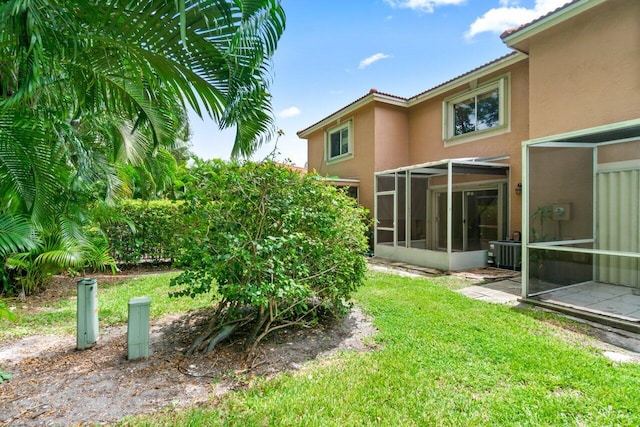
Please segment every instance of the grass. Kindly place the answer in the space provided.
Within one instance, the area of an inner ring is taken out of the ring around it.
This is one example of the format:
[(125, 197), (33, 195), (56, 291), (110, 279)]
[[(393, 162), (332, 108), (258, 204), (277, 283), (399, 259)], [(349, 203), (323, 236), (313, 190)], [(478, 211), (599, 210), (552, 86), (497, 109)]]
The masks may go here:
[(369, 353), (344, 353), (332, 359), (316, 362), (297, 372), (254, 381), (247, 390), (230, 393), (209, 407), (154, 415), (127, 421), (127, 425), (350, 426), (370, 425), (403, 426), (441, 425), (446, 426), (471, 425), (475, 426), (512, 425), (522, 426), (557, 425), (640, 425), (640, 366), (636, 364), (617, 364), (603, 357), (598, 349), (561, 331), (555, 326), (545, 321), (550, 315), (472, 300), (451, 291), (452, 283), (371, 273), (367, 284), (355, 296), (357, 303), (372, 315), (379, 332), (375, 339), (380, 349)]
[[(542, 425), (640, 425), (640, 365), (615, 363), (602, 356), (600, 350), (589, 344), (589, 338), (580, 338), (559, 328), (569, 322), (553, 315), (472, 300), (451, 291), (465, 285), (458, 278), (414, 279), (372, 272), (367, 283), (355, 296), (356, 303), (371, 315), (379, 332), (375, 338), (379, 350), (367, 353), (346, 352), (330, 359), (314, 362), (296, 373), (281, 374), (272, 379), (254, 378), (246, 390), (231, 392), (208, 407), (174, 412), (169, 411), (125, 421), (129, 425), (347, 426), (374, 425), (441, 425), (445, 426)], [(168, 297), (170, 273), (137, 279), (116, 285), (99, 286), (100, 327), (126, 322), (128, 299), (144, 295), (152, 297), (151, 314), (154, 318), (170, 313), (184, 312), (210, 305), (210, 296), (172, 299)], [(33, 314), (21, 313), (18, 325), (0, 319), (0, 340), (38, 333), (75, 333), (75, 297), (53, 303)]]
[[(128, 302), (130, 298), (141, 296), (151, 297), (150, 314), (152, 318), (157, 318), (167, 314), (184, 312), (209, 306), (211, 305), (211, 295), (201, 295), (194, 299), (188, 298), (170, 298), (169, 294), (172, 290), (169, 285), (169, 280), (178, 273), (167, 273), (145, 276), (114, 285), (102, 285), (98, 281), (98, 315), (100, 327), (123, 324), (127, 322)], [(18, 310), (18, 323), (12, 323), (6, 320), (0, 319), (0, 341), (36, 334), (49, 334), (64, 333), (75, 334), (77, 301), (75, 295), (73, 297), (52, 302), (41, 307), (37, 310)]]

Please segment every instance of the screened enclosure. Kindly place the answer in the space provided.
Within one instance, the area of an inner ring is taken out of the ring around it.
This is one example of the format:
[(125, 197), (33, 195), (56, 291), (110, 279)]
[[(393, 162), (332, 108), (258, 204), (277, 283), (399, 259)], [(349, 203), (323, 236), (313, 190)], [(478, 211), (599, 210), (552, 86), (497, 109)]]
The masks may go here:
[(628, 319), (640, 319), (640, 119), (526, 142), (523, 148), (523, 201), (523, 276), (523, 297), (564, 305)]
[(489, 242), (504, 239), (508, 232), (507, 222), (508, 214), (507, 188), (509, 176), (509, 164), (499, 163), (507, 158), (487, 159), (458, 159), (427, 163), (376, 173), (375, 186), (375, 215), (374, 246), (376, 256), (443, 270), (459, 270), (486, 265)]

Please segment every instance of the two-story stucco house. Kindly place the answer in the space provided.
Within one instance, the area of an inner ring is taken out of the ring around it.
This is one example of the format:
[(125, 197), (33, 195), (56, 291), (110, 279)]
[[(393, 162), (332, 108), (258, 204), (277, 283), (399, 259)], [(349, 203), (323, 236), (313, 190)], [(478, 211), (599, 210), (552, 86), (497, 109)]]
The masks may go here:
[[(370, 209), (376, 221), (374, 239), (375, 255), (445, 270), (456, 270), (486, 265), (490, 242), (522, 238), (523, 297), (531, 298), (582, 284), (610, 284), (632, 293), (640, 287), (640, 0), (575, 0), (528, 24), (502, 34), (501, 39), (514, 52), (407, 99), (374, 90), (298, 133), (308, 144), (308, 168), (358, 188), (359, 203)], [(640, 319), (640, 295), (637, 302), (627, 308)]]
[(521, 192), (521, 141), (529, 139), (528, 118), (528, 55), (517, 51), (408, 99), (373, 91), (298, 134), (308, 140), (308, 167), (322, 175), (337, 176), (339, 183), (357, 186), (359, 202), (371, 211), (377, 220), (374, 241), (376, 255), (445, 270), (453, 270), (486, 265), (489, 241), (504, 240), (521, 229)]

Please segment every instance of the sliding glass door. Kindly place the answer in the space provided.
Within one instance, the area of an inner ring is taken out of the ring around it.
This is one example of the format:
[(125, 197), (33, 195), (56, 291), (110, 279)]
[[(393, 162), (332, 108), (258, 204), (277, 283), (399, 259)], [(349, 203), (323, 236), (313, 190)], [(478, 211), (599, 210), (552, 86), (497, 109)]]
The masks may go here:
[[(452, 210), (451, 214), (452, 222), (452, 250), (457, 251), (487, 250), (489, 246), (489, 241), (498, 240), (501, 234), (500, 225), (502, 220), (499, 188), (491, 189), (452, 191)], [(436, 216), (435, 221), (436, 227), (437, 245), (438, 249), (447, 249), (447, 192), (436, 192)]]

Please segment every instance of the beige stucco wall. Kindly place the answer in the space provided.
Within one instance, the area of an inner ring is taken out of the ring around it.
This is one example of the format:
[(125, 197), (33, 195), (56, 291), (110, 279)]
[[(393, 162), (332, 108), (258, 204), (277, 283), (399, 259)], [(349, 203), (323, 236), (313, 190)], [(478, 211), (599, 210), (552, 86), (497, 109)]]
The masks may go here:
[(601, 146), (598, 149), (597, 157), (600, 164), (615, 162), (621, 162), (636, 161), (640, 159), (640, 141), (631, 141), (625, 143)]
[(408, 131), (409, 127), (407, 111), (406, 108), (380, 103), (376, 105), (375, 115), (376, 121), (375, 138), (375, 172), (386, 170), (393, 169), (411, 164), (408, 154)]
[(353, 157), (343, 160), (327, 164), (325, 160), (325, 136), (327, 131), (338, 125), (338, 121), (332, 122), (308, 136), (308, 170), (317, 172), (323, 176), (335, 176), (345, 179), (360, 179), (359, 196), (360, 204), (369, 209), (373, 210), (374, 140), (374, 109), (373, 104), (367, 104), (362, 108), (342, 118), (339, 123), (343, 123), (349, 120), (353, 120)]
[[(532, 214), (538, 209), (551, 206), (555, 203), (565, 203), (569, 205), (570, 212), (564, 221), (555, 221), (551, 218), (545, 220), (543, 226), (546, 240), (567, 240), (593, 238), (593, 172), (589, 166), (593, 164), (593, 150), (589, 148), (547, 148), (533, 147), (530, 151), (530, 210)], [(531, 227), (540, 233), (540, 219), (532, 219)]]
[(406, 111), (400, 107), (377, 102), (372, 102), (341, 119), (342, 124), (347, 120), (353, 120), (353, 132), (354, 144), (353, 157), (349, 159), (327, 164), (324, 160), (325, 156), (325, 133), (337, 125), (337, 121), (331, 122), (308, 137), (308, 167), (309, 171), (315, 170), (323, 176), (337, 176), (341, 178), (359, 179), (359, 200), (361, 205), (370, 210), (373, 217), (374, 201), (374, 172), (407, 165), (408, 158), (407, 137), (407, 118)]
[(521, 196), (515, 195), (515, 187), (521, 180), (522, 165), (521, 160), (521, 142), (529, 138), (528, 118), (529, 110), (529, 85), (528, 62), (526, 59), (480, 79), (476, 83), (480, 85), (503, 75), (509, 75), (508, 99), (509, 103), (509, 128), (507, 132), (498, 135), (485, 137), (460, 143), (448, 144), (443, 139), (443, 103), (445, 99), (469, 89), (469, 85), (460, 86), (411, 108), (409, 114), (409, 137), (408, 164), (417, 164), (446, 159), (470, 157), (482, 157), (511, 156), (507, 162), (511, 168), (511, 187), (509, 191), (510, 213), (510, 233), (516, 230), (521, 231)]
[(630, 0), (611, 0), (529, 39), (530, 85), (530, 137), (535, 138), (632, 119), (640, 117), (640, 36), (640, 1)]

